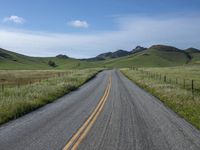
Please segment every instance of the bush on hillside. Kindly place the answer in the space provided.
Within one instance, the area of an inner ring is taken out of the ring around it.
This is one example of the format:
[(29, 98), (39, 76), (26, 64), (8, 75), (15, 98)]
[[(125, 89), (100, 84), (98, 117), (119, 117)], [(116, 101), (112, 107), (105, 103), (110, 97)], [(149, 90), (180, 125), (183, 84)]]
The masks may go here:
[(48, 65), (52, 67), (56, 67), (57, 66), (55, 62), (50, 60), (49, 59)]

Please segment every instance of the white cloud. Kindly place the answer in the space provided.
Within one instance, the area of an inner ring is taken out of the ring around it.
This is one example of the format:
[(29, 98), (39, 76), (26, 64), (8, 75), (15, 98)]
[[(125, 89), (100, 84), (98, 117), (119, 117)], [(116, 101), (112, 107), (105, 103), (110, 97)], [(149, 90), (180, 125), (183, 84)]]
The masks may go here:
[(89, 26), (89, 24), (87, 22), (87, 21), (82, 20), (84, 21), (78, 20), (75, 20), (68, 22), (68, 26), (69, 25), (76, 28), (88, 28)]
[(119, 49), (125, 49), (130, 50), (138, 45), (149, 47), (153, 44), (165, 44), (175, 46), (181, 48), (193, 47), (200, 48), (200, 16), (183, 16), (181, 17), (162, 17), (132, 16), (120, 18), (116, 20), (118, 27), (118, 29), (114, 31), (109, 31), (101, 32), (90, 34), (74, 34), (42, 33), (26, 31), (22, 31), (4, 30), (0, 29), (0, 47), (4, 48), (28, 55), (39, 56), (54, 56), (58, 54), (65, 54), (74, 57), (82, 58), (87, 57), (91, 57), (103, 52), (112, 51)]
[(13, 15), (8, 17), (5, 17), (3, 20), (4, 23), (8, 22), (12, 22), (17, 24), (21, 24), (25, 23), (25, 19), (21, 17)]

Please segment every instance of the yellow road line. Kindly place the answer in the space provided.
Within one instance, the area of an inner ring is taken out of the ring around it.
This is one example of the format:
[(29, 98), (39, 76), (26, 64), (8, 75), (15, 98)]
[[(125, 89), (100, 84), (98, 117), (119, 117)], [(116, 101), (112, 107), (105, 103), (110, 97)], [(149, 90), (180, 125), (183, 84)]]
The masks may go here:
[(82, 141), (85, 137), (91, 128), (92, 126), (95, 122), (99, 115), (102, 110), (105, 103), (109, 94), (111, 87), (111, 75), (109, 78), (109, 82), (103, 96), (102, 97), (99, 102), (95, 109), (89, 117), (85, 122), (72, 137), (68, 142), (66, 145), (63, 149), (64, 150), (76, 150), (78, 146)]

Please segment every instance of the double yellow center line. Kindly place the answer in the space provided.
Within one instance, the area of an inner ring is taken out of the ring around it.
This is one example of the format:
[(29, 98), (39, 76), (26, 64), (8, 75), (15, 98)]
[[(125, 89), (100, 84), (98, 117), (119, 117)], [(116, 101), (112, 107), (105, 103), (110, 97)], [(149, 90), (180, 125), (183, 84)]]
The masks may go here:
[(109, 76), (109, 82), (104, 93), (104, 94), (100, 100), (98, 104), (92, 113), (84, 123), (72, 137), (68, 142), (64, 148), (62, 149), (65, 150), (75, 150), (79, 147), (78, 146), (86, 136), (89, 131), (95, 122), (102, 110), (104, 106), (108, 96), (110, 92), (112, 81), (111, 76)]

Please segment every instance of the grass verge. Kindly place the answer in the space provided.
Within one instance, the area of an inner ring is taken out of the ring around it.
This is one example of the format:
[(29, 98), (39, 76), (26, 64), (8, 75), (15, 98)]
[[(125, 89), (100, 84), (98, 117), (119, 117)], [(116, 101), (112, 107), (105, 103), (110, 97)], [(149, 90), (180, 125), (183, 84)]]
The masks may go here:
[[(190, 90), (184, 89), (177, 85), (169, 83), (162, 82), (158, 80), (151, 78), (147, 77), (147, 75), (141, 72), (136, 70), (126, 69), (122, 69), (121, 72), (131, 80), (139, 86), (152, 94), (157, 97), (166, 105), (186, 120), (192, 124), (199, 129), (200, 129), (200, 94), (198, 93), (194, 96)], [(161, 69), (160, 67), (161, 71), (162, 73), (162, 67)], [(193, 76), (192, 74), (191, 72), (191, 76)], [(149, 68), (148, 71), (150, 71)]]
[(46, 79), (41, 80), (43, 81), (32, 83), (34, 84), (29, 84), (18, 87), (12, 87), (6, 88), (2, 91), (0, 91), (0, 124), (2, 124), (10, 120), (15, 119), (42, 106), (46, 104), (54, 101), (65, 94), (76, 89), (95, 76), (100, 70), (101, 69), (85, 69), (83, 70), (69, 70), (68, 73), (67, 73), (62, 76), (57, 76)]

